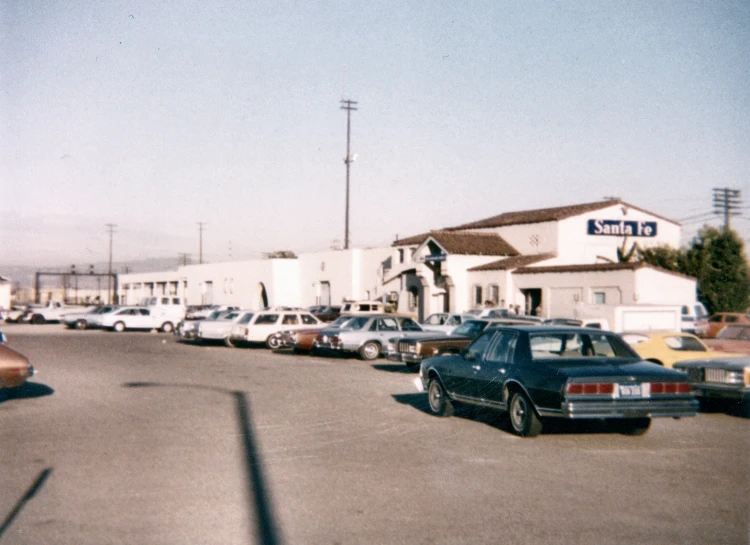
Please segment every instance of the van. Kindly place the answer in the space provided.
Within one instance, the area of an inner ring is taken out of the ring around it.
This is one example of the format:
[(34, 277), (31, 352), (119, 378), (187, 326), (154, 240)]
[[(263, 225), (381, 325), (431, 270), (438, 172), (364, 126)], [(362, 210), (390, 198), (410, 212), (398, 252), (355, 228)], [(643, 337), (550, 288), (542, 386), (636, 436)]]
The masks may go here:
[(383, 302), (379, 301), (355, 301), (343, 302), (340, 313), (343, 314), (381, 314), (387, 312), (386, 307)]
[(682, 306), (681, 331), (694, 334), (701, 337), (707, 333), (709, 327), (708, 320), (708, 313), (706, 308), (701, 302), (696, 302)]
[(167, 319), (173, 327), (185, 319), (187, 308), (184, 298), (173, 295), (163, 295), (159, 296), (153, 296), (142, 299), (140, 305), (148, 308), (153, 316)]

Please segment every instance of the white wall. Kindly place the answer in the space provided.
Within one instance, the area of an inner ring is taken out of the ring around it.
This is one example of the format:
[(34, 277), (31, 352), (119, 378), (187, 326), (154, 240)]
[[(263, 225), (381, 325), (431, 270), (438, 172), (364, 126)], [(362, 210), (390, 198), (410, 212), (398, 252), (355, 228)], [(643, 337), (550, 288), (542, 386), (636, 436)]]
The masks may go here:
[(7, 310), (11, 308), (11, 288), (12, 284), (10, 280), (0, 280), (0, 308)]
[(617, 249), (623, 245), (624, 236), (588, 235), (588, 220), (615, 220), (643, 222), (656, 222), (657, 232), (655, 237), (633, 236), (628, 236), (626, 249), (630, 248), (636, 241), (640, 247), (651, 247), (663, 244), (667, 244), (677, 248), (680, 243), (680, 226), (652, 215), (620, 204), (616, 205), (563, 220), (559, 222), (557, 258), (547, 264), (581, 264), (603, 262), (601, 256), (617, 261)]
[(682, 305), (695, 303), (697, 299), (697, 281), (692, 278), (674, 274), (664, 273), (654, 269), (644, 267), (636, 271), (636, 295), (638, 303), (643, 304)]
[(299, 258), (300, 264), (299, 286), (301, 306), (315, 305), (320, 292), (320, 282), (328, 282), (330, 286), (331, 304), (339, 304), (344, 300), (362, 300), (368, 297), (375, 298), (383, 294), (381, 263), (393, 254), (390, 246), (381, 248), (336, 250), (302, 254)]

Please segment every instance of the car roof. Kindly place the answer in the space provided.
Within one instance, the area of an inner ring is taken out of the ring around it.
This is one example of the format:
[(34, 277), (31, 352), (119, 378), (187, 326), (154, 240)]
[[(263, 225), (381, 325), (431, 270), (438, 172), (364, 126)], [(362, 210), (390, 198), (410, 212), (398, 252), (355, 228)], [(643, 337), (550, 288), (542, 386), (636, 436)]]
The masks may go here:
[(577, 334), (616, 335), (612, 332), (595, 328), (583, 327), (563, 326), (545, 325), (537, 325), (531, 324), (527, 325), (505, 324), (492, 325), (493, 330), (503, 329), (516, 330), (524, 332), (537, 334), (541, 333), (568, 334)]

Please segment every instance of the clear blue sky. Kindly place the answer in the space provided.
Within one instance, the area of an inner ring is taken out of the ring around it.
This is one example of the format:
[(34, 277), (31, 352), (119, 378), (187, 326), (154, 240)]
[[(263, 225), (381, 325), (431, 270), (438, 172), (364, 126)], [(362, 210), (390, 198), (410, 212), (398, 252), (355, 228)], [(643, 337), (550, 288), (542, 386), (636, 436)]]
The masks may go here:
[(686, 218), (683, 241), (692, 237), (711, 211), (713, 187), (741, 188), (745, 205), (733, 223), (747, 241), (750, 229), (750, 2), (738, 1), (505, 2), (501, 1), (362, 2), (192, 1), (171, 2), (4, 1), (0, 5), (0, 264), (45, 265), (107, 261), (109, 239), (105, 224), (115, 223), (114, 256), (117, 261), (190, 254), (197, 261), (199, 248), (198, 222), (204, 222), (203, 259), (252, 258), (273, 250), (320, 251), (344, 239), (346, 112), (339, 108), (342, 97), (360, 102), (352, 117), (352, 153), (358, 156), (351, 170), (351, 246), (388, 245), (393, 239), (511, 211), (588, 202), (612, 195), (678, 221)]

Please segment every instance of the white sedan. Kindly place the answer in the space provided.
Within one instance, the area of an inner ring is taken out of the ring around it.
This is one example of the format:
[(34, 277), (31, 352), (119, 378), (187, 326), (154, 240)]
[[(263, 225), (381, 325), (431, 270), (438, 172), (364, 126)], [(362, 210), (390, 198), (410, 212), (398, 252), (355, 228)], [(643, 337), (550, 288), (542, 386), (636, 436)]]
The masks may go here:
[(123, 307), (111, 312), (102, 314), (97, 316), (96, 323), (98, 327), (109, 329), (116, 332), (122, 332), (128, 330), (146, 330), (161, 329), (166, 332), (171, 332), (170, 322), (160, 323), (155, 316), (153, 316), (148, 308), (142, 307)]

